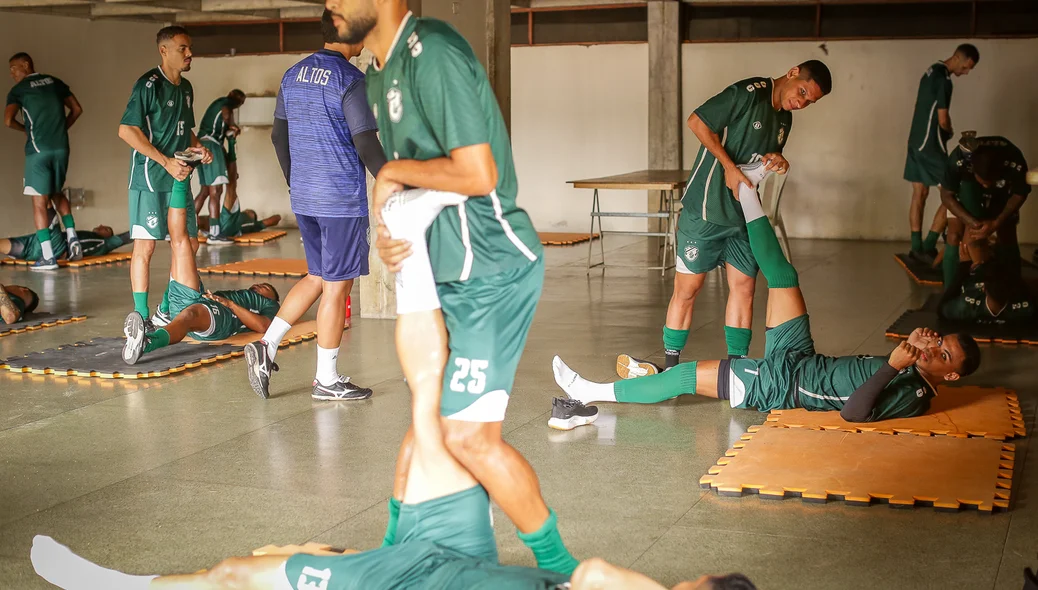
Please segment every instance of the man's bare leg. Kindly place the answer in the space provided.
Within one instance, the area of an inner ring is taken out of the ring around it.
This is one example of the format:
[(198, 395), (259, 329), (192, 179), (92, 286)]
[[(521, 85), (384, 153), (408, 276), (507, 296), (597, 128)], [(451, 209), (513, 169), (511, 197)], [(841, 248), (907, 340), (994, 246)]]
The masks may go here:
[(695, 300), (705, 281), (706, 275), (675, 272), (673, 294), (668, 305), (665, 323), (663, 330), (663, 340), (665, 351), (667, 368), (677, 365), (679, 361), (681, 351), (686, 343), (692, 321)]
[(351, 292), (354, 280), (350, 279), (343, 281), (322, 281), (322, 294), (318, 308), (317, 321), (318, 361), (315, 380), (324, 386), (332, 386), (340, 377), (337, 367), (337, 360), (345, 323), (345, 314), (346, 298)]

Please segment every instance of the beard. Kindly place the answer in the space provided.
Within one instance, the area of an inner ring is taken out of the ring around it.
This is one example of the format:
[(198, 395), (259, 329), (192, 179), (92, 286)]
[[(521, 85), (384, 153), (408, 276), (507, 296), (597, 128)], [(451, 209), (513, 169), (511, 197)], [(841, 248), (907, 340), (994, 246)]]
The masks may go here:
[(336, 13), (337, 16), (343, 20), (343, 24), (336, 27), (340, 42), (352, 45), (361, 43), (376, 25), (377, 19), (375, 14), (348, 19), (341, 14)]

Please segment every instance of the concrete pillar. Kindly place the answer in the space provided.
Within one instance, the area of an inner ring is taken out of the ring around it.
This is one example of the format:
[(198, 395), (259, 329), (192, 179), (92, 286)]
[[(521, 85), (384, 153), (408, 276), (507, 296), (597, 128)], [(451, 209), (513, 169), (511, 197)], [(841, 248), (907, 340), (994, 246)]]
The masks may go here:
[(510, 52), (511, 12), (509, 0), (422, 0), (422, 16), (437, 18), (450, 23), (463, 35), (470, 44), (486, 70), (499, 104), (506, 123), (510, 128)]
[[(685, 119), (681, 109), (681, 82), (682, 78), (681, 45), (680, 2), (675, 0), (649, 0), (648, 5), (648, 160), (649, 169), (680, 169), (682, 165), (682, 128)], [(654, 212), (658, 206), (659, 193), (649, 192), (648, 197), (648, 209)], [(649, 231), (658, 231), (661, 225), (659, 220), (651, 219)]]

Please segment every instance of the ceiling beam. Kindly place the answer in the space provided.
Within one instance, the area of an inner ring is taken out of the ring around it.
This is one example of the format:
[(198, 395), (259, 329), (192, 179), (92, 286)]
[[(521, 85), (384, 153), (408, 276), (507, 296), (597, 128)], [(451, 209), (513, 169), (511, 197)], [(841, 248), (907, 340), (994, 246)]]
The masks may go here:
[(155, 15), (176, 13), (179, 9), (150, 4), (133, 4), (126, 2), (121, 2), (117, 3), (98, 3), (91, 5), (90, 16), (95, 18), (126, 16)]

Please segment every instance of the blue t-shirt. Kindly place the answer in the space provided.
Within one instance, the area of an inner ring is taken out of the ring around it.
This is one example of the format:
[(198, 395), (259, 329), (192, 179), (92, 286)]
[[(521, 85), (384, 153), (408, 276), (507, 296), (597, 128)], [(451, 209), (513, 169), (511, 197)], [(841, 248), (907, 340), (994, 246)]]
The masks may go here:
[[(377, 129), (374, 118), (366, 107), (361, 115), (352, 105), (365, 103), (364, 74), (336, 51), (322, 50), (293, 65), (282, 78), (274, 117), (288, 122), (289, 148), (291, 163), (291, 205), (293, 213), (317, 217), (366, 217), (368, 213), (365, 170), (353, 142), (353, 135)], [(350, 99), (359, 96), (360, 101)]]

